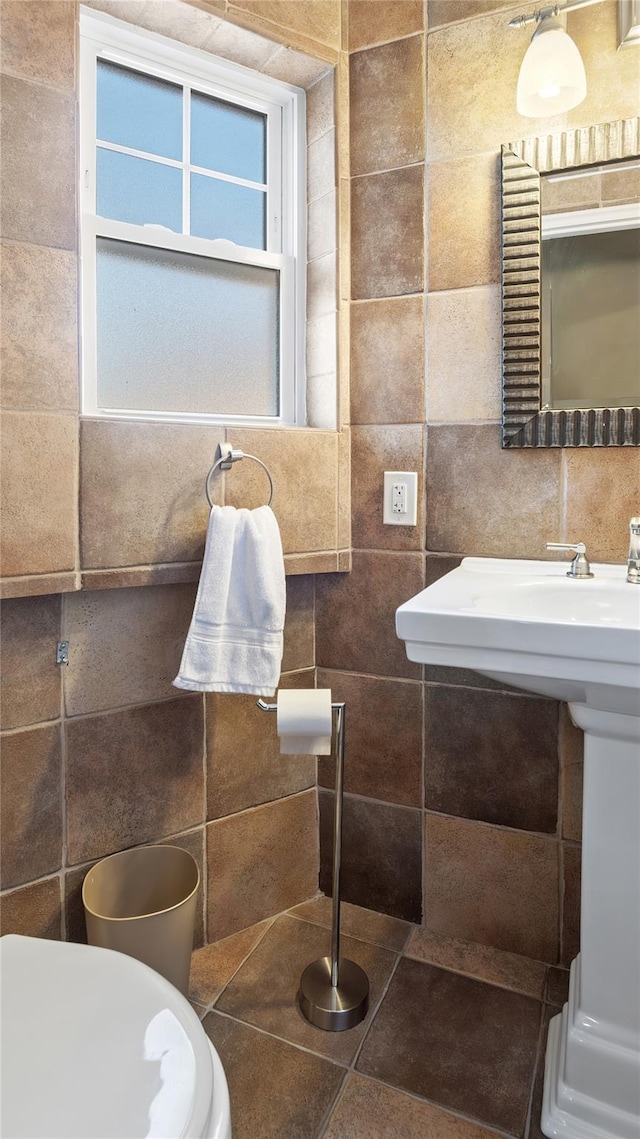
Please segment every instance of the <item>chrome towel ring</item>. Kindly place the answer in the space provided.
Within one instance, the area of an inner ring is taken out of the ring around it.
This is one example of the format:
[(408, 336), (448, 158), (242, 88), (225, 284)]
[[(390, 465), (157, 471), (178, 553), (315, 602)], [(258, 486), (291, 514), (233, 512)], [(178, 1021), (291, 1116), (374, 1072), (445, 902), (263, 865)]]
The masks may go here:
[(230, 469), (234, 463), (245, 458), (251, 459), (259, 464), (265, 472), (269, 481), (270, 493), (267, 505), (271, 507), (274, 490), (273, 480), (270, 471), (262, 460), (253, 455), (244, 453), (242, 450), (234, 448), (228, 443), (219, 443), (217, 457), (207, 476), (205, 483), (206, 496), (210, 507), (214, 506), (210, 492), (210, 480), (217, 469)]

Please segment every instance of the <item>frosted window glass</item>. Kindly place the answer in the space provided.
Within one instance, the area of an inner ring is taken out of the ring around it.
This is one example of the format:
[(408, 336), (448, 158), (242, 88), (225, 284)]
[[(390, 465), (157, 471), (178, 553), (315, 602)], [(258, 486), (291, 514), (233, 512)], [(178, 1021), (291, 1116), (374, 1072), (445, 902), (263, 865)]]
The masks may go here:
[(142, 225), (146, 223), (162, 225), (176, 232), (182, 232), (182, 174), (180, 169), (118, 152), (97, 148), (97, 216)]
[(279, 406), (279, 271), (105, 239), (97, 238), (97, 337), (98, 403), (103, 408), (267, 416), (278, 415)]
[(191, 103), (191, 164), (236, 177), (260, 183), (266, 182), (266, 115), (193, 92)]
[(97, 78), (97, 137), (102, 140), (178, 160), (182, 160), (182, 104), (183, 92), (181, 87), (99, 59)]
[(262, 191), (198, 174), (191, 174), (191, 235), (209, 239), (224, 238), (246, 247), (265, 249), (265, 222), (266, 194)]

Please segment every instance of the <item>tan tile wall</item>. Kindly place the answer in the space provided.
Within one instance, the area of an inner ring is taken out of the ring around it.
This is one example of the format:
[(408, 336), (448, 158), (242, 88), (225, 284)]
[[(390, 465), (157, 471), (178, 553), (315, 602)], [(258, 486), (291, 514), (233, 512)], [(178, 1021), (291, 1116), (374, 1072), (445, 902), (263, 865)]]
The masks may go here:
[[(78, 376), (76, 310), (75, 107), (75, 33), (76, 5), (70, 0), (24, 4), (16, 0), (3, 0), (1, 11), (2, 161), (1, 214), (3, 308), (0, 335), (2, 372), (0, 441), (2, 446), (2, 576), (12, 578), (41, 575), (38, 592), (75, 587), (77, 562)], [(19, 582), (11, 592), (24, 592)]]
[[(274, 718), (257, 713), (254, 699), (180, 694), (172, 686), (193, 604), (206, 519), (203, 480), (222, 437), (261, 456), (271, 468), (287, 560), (289, 578), (282, 686), (313, 686), (315, 680), (314, 579), (306, 574), (347, 568), (350, 558), (348, 437), (329, 430), (278, 433), (116, 422), (83, 422), (78, 460), (78, 353), (75, 192), (75, 35), (78, 6), (70, 0), (2, 0), (3, 140), (3, 286), (8, 290), (2, 326), (4, 488), (3, 545), (9, 597), (2, 605), (2, 879), (2, 931), (82, 940), (85, 934), (80, 892), (83, 876), (96, 859), (138, 843), (174, 842), (190, 851), (200, 864), (203, 885), (195, 944), (224, 935), (314, 895), (318, 880), (318, 822), (315, 760), (278, 755)], [(345, 271), (345, 256), (337, 257), (336, 129), (345, 126), (334, 99), (341, 32), (339, 0), (268, 4), (184, 3), (149, 0), (97, 0), (93, 6), (309, 89), (309, 346), (311, 423), (328, 428), (335, 424), (337, 274)], [(263, 472), (247, 463), (214, 482), (215, 500), (250, 506), (266, 500)], [(60, 638), (70, 641), (70, 667), (55, 666), (55, 644)], [(80, 478), (80, 527), (75, 513)]]
[[(170, 841), (190, 851), (201, 866), (202, 886), (195, 944), (226, 935), (314, 895), (318, 880), (318, 835), (315, 761), (308, 757), (279, 757), (274, 719), (257, 711), (254, 698), (180, 693), (170, 684), (177, 671), (195, 597), (195, 585), (177, 584), (7, 600), (0, 605), (2, 701), (0, 748), (1, 826), (0, 874), (2, 931), (81, 940), (85, 937), (80, 891), (85, 873), (96, 860), (134, 845)], [(310, 576), (289, 578), (282, 686), (314, 687), (314, 581)], [(62, 638), (70, 643), (69, 667), (55, 665), (55, 645)]]
[[(2, 361), (3, 550), (1, 596), (12, 597), (73, 590), (193, 580), (201, 557), (207, 509), (203, 483), (220, 439), (229, 438), (239, 446), (246, 433), (206, 427), (101, 420), (79, 423), (76, 214), (76, 45), (78, 5), (74, 0), (2, 0), (2, 285), (5, 296), (0, 337)], [(338, 232), (345, 237), (345, 212), (339, 199), (349, 180), (340, 177), (339, 134), (344, 134), (347, 110), (338, 80), (342, 31), (340, 0), (307, 0), (303, 3), (191, 3), (187, 0), (89, 0), (90, 6), (308, 89), (308, 423), (322, 431), (252, 431), (245, 436), (271, 467), (276, 489), (274, 507), (282, 528), (288, 573), (331, 572), (350, 563), (349, 487), (343, 475), (350, 451), (338, 442), (337, 368), (337, 324), (349, 302), (338, 302), (338, 276), (348, 269), (347, 252), (338, 252)], [(216, 479), (215, 498), (236, 504), (264, 501), (265, 483), (236, 467), (232, 476)], [(340, 382), (348, 385), (348, 356)]]
[[(569, 29), (584, 56), (589, 86), (588, 99), (564, 119), (534, 122), (515, 115), (516, 74), (531, 31), (509, 31), (505, 0), (395, 0), (391, 3), (352, 0), (348, 3), (351, 94), (351, 395), (353, 571), (349, 578), (318, 581), (316, 623), (319, 678), (349, 702), (345, 815), (359, 838), (345, 843), (345, 897), (415, 921), (417, 914), (436, 933), (477, 941), (552, 962), (568, 963), (578, 946), (582, 738), (559, 705), (499, 686), (467, 670), (417, 667), (408, 663), (393, 630), (397, 603), (456, 565), (462, 555), (543, 557), (545, 541), (584, 538), (596, 559), (623, 561), (629, 518), (640, 508), (640, 465), (634, 450), (505, 452), (500, 449), (500, 282), (499, 145), (506, 140), (636, 114), (637, 62), (616, 51), (616, 14), (613, 0), (569, 15)], [(419, 523), (415, 531), (381, 525), (382, 472), (387, 469), (417, 470), (420, 480)], [(327, 885), (330, 790), (321, 792), (322, 882)], [(320, 786), (331, 787), (332, 767), (325, 760), (319, 768)]]

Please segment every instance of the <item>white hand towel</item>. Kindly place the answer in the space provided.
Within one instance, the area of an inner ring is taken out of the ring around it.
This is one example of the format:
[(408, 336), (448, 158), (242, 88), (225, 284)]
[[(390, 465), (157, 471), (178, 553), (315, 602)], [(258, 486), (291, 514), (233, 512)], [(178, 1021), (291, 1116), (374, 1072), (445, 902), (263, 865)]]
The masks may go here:
[(178, 676), (173, 685), (186, 690), (273, 695), (278, 684), (282, 657), (285, 608), (285, 575), (281, 540), (276, 517), (267, 505), (254, 510), (213, 506), (209, 520), (204, 558), (194, 610)]

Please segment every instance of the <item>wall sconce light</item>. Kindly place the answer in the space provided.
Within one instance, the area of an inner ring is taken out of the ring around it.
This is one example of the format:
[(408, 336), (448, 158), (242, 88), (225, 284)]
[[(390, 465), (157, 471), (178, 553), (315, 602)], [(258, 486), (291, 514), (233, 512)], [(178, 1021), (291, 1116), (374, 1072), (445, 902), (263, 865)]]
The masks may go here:
[(600, 2), (600, 0), (568, 0), (568, 2), (544, 8), (529, 15), (515, 17), (509, 22), (509, 27), (519, 27), (535, 21), (537, 26), (520, 68), (516, 97), (517, 110), (521, 115), (534, 118), (551, 116), (562, 113), (580, 104), (587, 95), (586, 73), (579, 50), (564, 28), (564, 22), (558, 18), (561, 13)]

